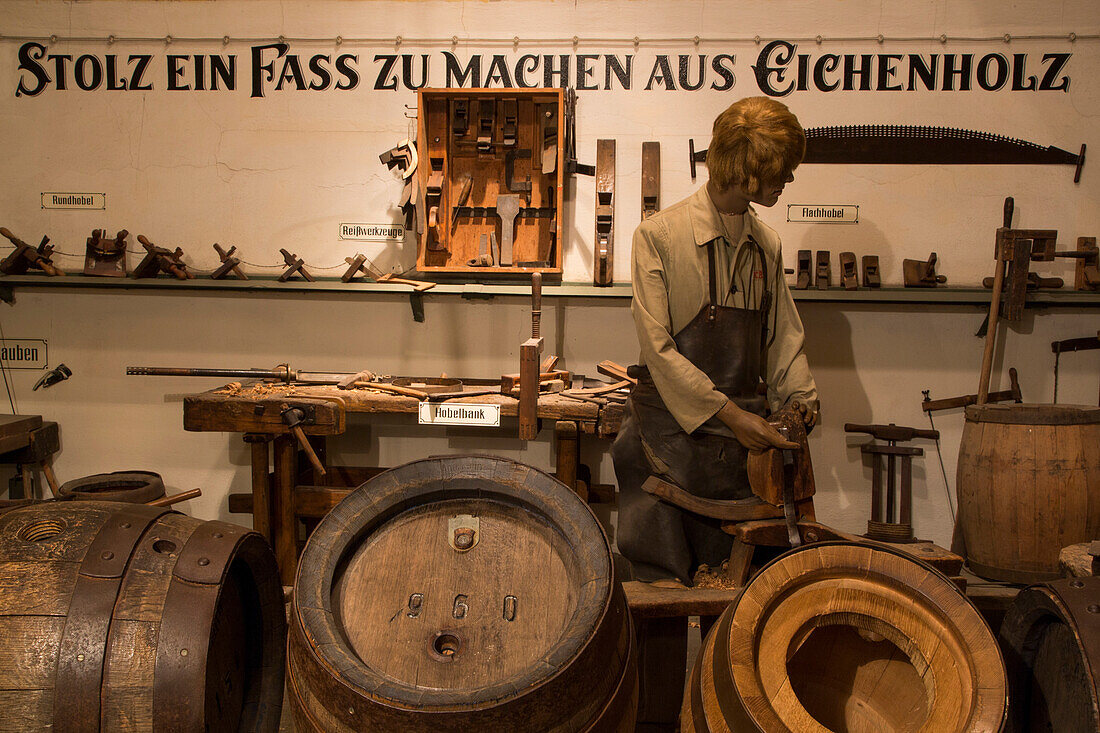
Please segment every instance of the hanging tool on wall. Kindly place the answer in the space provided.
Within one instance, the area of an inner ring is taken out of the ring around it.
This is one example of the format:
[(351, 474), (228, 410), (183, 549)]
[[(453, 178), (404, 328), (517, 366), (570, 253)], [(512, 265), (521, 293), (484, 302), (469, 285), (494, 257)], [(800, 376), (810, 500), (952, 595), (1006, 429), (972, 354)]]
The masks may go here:
[(928, 260), (903, 259), (903, 281), (905, 287), (932, 288), (947, 281), (946, 276), (936, 274), (937, 253), (932, 252)]
[(599, 139), (597, 144), (596, 182), (594, 282), (595, 286), (610, 286), (613, 282), (614, 216), (614, 206), (616, 163), (616, 141), (612, 139)]
[(1054, 369), (1054, 390), (1052, 403), (1057, 403), (1059, 382), (1059, 365), (1061, 353), (1068, 352), (1075, 352), (1100, 349), (1100, 334), (1096, 337), (1087, 337), (1055, 341), (1051, 345), (1051, 349), (1055, 356)]
[(500, 249), (497, 264), (506, 267), (512, 266), (513, 262), (514, 237), (515, 233), (515, 223), (521, 209), (519, 197), (514, 195), (497, 195), (495, 209), (501, 223)]
[(96, 228), (86, 242), (86, 253), (83, 273), (90, 276), (123, 277), (127, 276), (127, 242), (128, 232), (124, 229), (119, 231), (114, 239), (107, 239), (105, 230)]
[(316, 279), (306, 270), (304, 260), (282, 247), (280, 251), (288, 268), (277, 278), (279, 282), (286, 282), (295, 276), (299, 276), (310, 282), (315, 282)]
[(1077, 250), (1074, 254), (1069, 252), (1057, 253), (1061, 256), (1072, 256), (1077, 259), (1075, 278), (1075, 289), (1080, 291), (1091, 290), (1100, 290), (1100, 249), (1097, 245), (1097, 237), (1079, 237), (1077, 241)]
[(379, 155), (379, 159), (390, 171), (397, 170), (399, 177), (404, 183), (399, 205), (406, 217), (406, 228), (414, 230), (421, 234), (421, 230), (417, 228), (416, 209), (420, 202), (419, 189), (419, 177), (415, 175), (418, 165), (418, 160), (415, 141), (404, 139), (393, 148)]
[(660, 210), (660, 142), (642, 142), (641, 184), (641, 202), (642, 220), (646, 219)]
[[(802, 164), (925, 164), (934, 165), (957, 164), (1061, 164), (1074, 166), (1074, 183), (1079, 183), (1087, 146), (1082, 144), (1078, 155), (1054, 146), (1047, 146), (986, 132), (936, 126), (904, 125), (853, 125), (806, 128), (806, 148)], [(696, 151), (693, 138), (688, 140), (692, 181), (696, 176), (696, 163), (705, 163), (707, 150)]]
[(10, 275), (25, 275), (29, 269), (36, 269), (50, 276), (62, 276), (66, 274), (52, 263), (53, 246), (49, 244), (49, 236), (43, 236), (41, 243), (35, 248), (15, 236), (6, 228), (0, 226), (0, 234), (9, 240), (15, 246), (15, 250), (0, 262), (0, 272)]
[[(930, 390), (923, 390), (924, 399), (921, 404), (922, 411), (928, 413), (948, 409), (961, 408), (978, 403), (978, 394), (971, 394), (934, 400), (930, 399)], [(992, 403), (1012, 401), (1016, 403), (1022, 403), (1022, 395), (1018, 379), (1018, 374), (1015, 368), (1009, 368), (1010, 389), (1001, 391), (988, 393), (985, 402)]]
[(179, 246), (173, 251), (156, 245), (144, 236), (139, 234), (137, 239), (147, 253), (130, 275), (135, 278), (146, 278), (155, 277), (162, 271), (180, 280), (194, 279), (194, 275), (187, 270), (187, 265), (182, 261), (183, 251)]
[[(924, 455), (923, 449), (896, 445), (900, 442), (908, 442), (918, 438), (933, 440), (939, 440), (939, 431), (899, 426), (893, 423), (886, 425), (860, 425), (848, 423), (843, 426), (846, 433), (863, 433), (871, 435), (874, 440), (861, 446), (861, 454), (871, 456), (872, 466), (872, 492), (871, 513), (865, 536), (871, 539), (886, 542), (905, 543), (918, 541), (913, 537), (912, 518), (912, 457)], [(886, 481), (884, 488), (882, 477), (883, 471), (882, 455), (887, 456)], [(886, 441), (886, 445), (874, 442), (876, 440)], [(895, 481), (900, 474), (900, 486)], [(897, 462), (900, 457), (900, 473)], [(882, 496), (885, 489), (885, 502)]]
[(578, 163), (576, 148), (576, 108), (577, 100), (575, 90), (570, 86), (564, 93), (565, 139), (565, 148), (564, 152), (566, 173), (571, 174), (594, 176), (596, 173), (595, 166)]
[(72, 371), (63, 362), (53, 369), (45, 373), (33, 386), (32, 391), (36, 391), (40, 388), (45, 389), (68, 379), (72, 376)]
[(239, 266), (241, 262), (239, 258), (235, 256), (236, 250), (236, 246), (231, 246), (228, 251), (221, 247), (219, 243), (214, 243), (213, 247), (219, 256), (222, 264), (211, 273), (211, 279), (218, 280), (225, 278), (231, 271), (238, 279), (245, 280), (249, 280), (248, 276), (241, 270)]

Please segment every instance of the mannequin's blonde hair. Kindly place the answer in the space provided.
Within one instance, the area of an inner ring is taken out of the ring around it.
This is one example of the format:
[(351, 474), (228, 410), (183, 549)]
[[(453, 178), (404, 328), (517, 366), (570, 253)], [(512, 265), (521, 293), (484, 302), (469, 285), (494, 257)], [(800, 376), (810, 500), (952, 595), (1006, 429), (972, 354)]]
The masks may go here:
[(767, 97), (748, 97), (735, 102), (716, 118), (706, 160), (710, 178), (720, 190), (735, 184), (739, 185), (749, 194), (755, 196), (784, 183), (802, 160), (806, 144), (805, 134), (796, 116), (782, 103)]

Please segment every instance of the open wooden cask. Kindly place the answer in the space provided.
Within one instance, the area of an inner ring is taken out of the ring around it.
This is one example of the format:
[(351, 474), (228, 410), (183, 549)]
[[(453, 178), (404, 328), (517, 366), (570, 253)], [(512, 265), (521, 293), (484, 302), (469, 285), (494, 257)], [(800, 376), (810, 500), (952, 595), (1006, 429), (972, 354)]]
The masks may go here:
[(1085, 733), (1100, 730), (1100, 577), (1086, 577), (1059, 580), (1032, 586), (1020, 592), (1008, 612), (999, 633), (1006, 664), (1012, 703), (1006, 731), (1013, 733)]
[(382, 473), (359, 487), (324, 518), (310, 537), (300, 560), (290, 623), (288, 690), (298, 731), (348, 731), (633, 731), (637, 702), (637, 677), (633, 629), (620, 584), (615, 582), (609, 540), (586, 504), (552, 476), (511, 460), (479, 456), (451, 456), (417, 461)]
[(934, 733), (1000, 731), (1007, 706), (1005, 669), (994, 637), (976, 609), (946, 576), (893, 550), (867, 544), (832, 542), (809, 545), (782, 555), (760, 571), (722, 615), (708, 634), (692, 672), (681, 713), (681, 730), (685, 733), (767, 732)]
[(113, 502), (51, 501), (10, 508), (0, 513), (0, 731), (243, 731), (272, 732), (278, 729), (283, 695), (286, 631), (285, 610), (275, 557), (261, 535), (221, 521), (204, 522), (164, 508)]

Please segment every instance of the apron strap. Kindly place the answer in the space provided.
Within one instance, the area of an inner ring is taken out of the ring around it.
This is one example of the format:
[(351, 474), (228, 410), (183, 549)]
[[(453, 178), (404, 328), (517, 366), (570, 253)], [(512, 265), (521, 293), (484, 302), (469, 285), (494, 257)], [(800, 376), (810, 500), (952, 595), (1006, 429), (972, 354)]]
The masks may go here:
[(715, 240), (711, 239), (707, 244), (708, 254), (708, 271), (710, 304), (708, 310), (708, 321), (713, 323), (716, 319), (717, 311), (717, 296), (716, 265)]

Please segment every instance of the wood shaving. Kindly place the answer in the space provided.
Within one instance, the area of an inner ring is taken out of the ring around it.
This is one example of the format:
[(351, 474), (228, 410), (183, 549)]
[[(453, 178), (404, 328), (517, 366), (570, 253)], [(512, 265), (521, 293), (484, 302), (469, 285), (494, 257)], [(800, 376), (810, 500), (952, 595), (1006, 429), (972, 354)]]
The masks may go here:
[(693, 587), (703, 589), (734, 589), (739, 587), (727, 577), (728, 561), (724, 561), (719, 568), (712, 568), (704, 564), (699, 566), (693, 578)]

